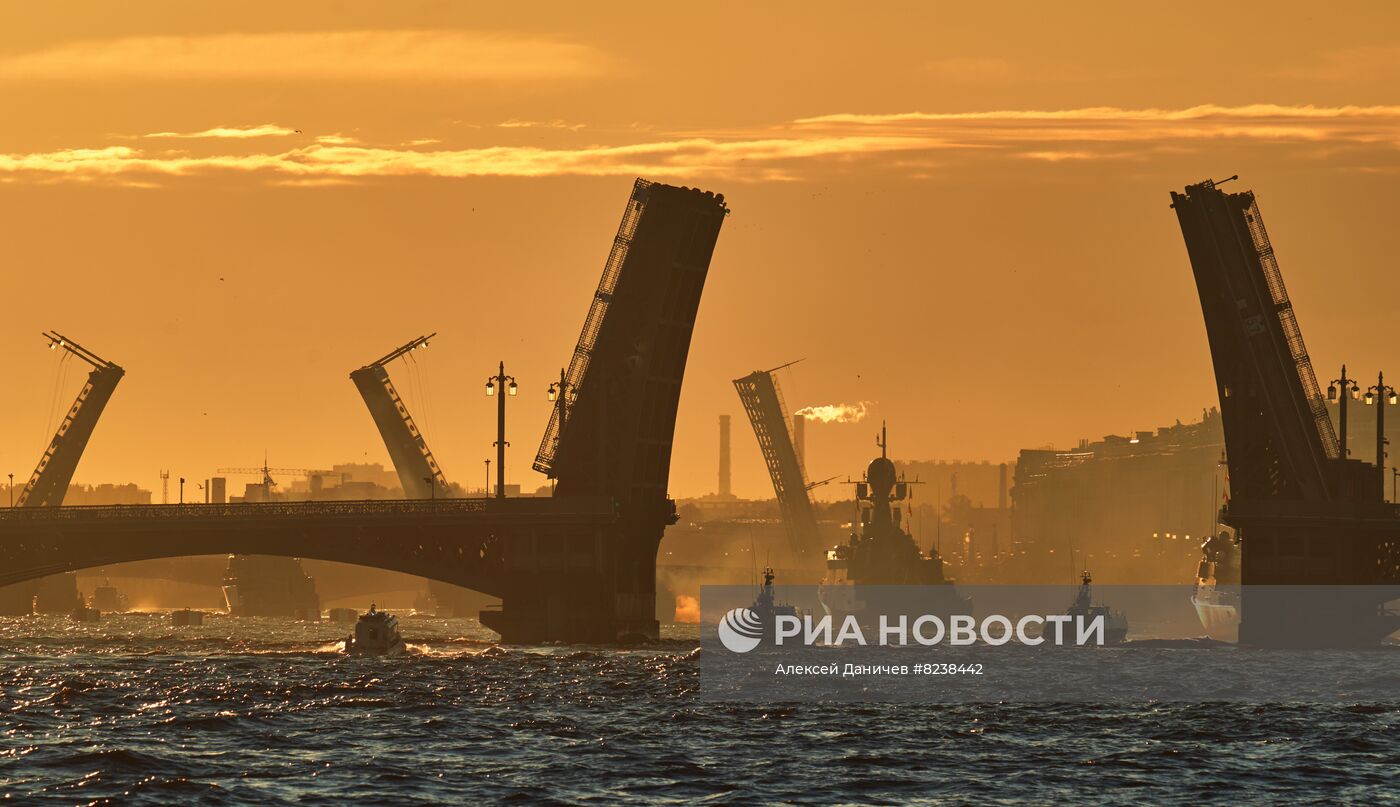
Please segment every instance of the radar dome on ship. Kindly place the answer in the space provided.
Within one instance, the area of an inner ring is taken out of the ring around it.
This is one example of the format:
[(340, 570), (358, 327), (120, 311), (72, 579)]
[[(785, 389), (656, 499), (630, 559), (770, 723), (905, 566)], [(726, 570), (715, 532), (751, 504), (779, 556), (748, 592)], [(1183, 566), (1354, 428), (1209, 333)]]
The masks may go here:
[(866, 473), (866, 477), (871, 489), (872, 495), (879, 497), (887, 497), (895, 485), (897, 476), (895, 467), (892, 461), (885, 457), (877, 457), (869, 463)]

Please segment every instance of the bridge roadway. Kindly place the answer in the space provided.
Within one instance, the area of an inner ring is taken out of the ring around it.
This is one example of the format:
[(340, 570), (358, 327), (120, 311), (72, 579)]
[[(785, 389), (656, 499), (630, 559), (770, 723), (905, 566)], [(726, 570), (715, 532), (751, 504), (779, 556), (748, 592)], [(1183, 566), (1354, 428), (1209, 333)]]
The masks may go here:
[[(499, 597), (518, 585), (569, 592), (609, 590), (600, 584), (612, 572), (607, 558), (620, 520), (612, 500), (592, 497), (526, 497), (497, 499), (389, 500), (114, 506), (0, 509), (0, 586), (61, 572), (136, 560), (223, 553), (280, 555), (350, 563), (427, 577)], [(574, 626), (586, 640), (590, 630), (582, 624)], [(573, 633), (569, 625), (555, 626), (555, 632)]]

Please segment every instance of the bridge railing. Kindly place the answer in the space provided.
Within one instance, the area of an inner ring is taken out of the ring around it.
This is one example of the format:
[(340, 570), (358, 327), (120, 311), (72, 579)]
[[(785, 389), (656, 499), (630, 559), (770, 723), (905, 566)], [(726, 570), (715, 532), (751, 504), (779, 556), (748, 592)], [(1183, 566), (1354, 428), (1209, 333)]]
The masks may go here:
[(612, 503), (601, 499), (558, 499), (547, 497), (521, 497), (500, 499), (375, 500), (274, 502), (207, 504), (74, 506), (31, 508), (0, 508), (0, 525), (37, 522), (106, 520), (243, 519), (301, 517), (358, 517), (388, 515), (446, 515), (476, 513), (502, 515), (539, 515), (548, 514), (611, 515)]

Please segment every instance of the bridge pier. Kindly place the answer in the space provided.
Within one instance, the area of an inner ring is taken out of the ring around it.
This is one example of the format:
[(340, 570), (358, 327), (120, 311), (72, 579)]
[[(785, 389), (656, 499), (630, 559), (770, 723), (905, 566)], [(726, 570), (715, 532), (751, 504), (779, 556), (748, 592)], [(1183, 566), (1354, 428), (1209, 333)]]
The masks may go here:
[(503, 601), (499, 609), (484, 609), (479, 615), (483, 625), (501, 634), (503, 643), (523, 644), (547, 642), (606, 643), (649, 641), (659, 637), (659, 624), (655, 614), (655, 559), (663, 525), (657, 522), (651, 529), (621, 519), (617, 524), (587, 530), (567, 529), (557, 532), (539, 532), (513, 540), (505, 549), (503, 574), (498, 594)]
[(1386, 603), (1400, 598), (1400, 526), (1394, 505), (1382, 502), (1317, 503), (1234, 500), (1226, 510), (1224, 522), (1237, 529), (1242, 542), (1241, 569), (1243, 579), (1240, 642), (1256, 646), (1296, 648), (1374, 646), (1400, 627), (1400, 617), (1383, 609)]

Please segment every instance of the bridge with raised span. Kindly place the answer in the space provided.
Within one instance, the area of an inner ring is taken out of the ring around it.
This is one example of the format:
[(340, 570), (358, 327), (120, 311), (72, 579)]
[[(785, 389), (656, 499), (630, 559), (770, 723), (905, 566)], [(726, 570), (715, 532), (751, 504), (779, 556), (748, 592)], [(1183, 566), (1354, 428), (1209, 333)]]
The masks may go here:
[(508, 642), (612, 642), (656, 637), (656, 552), (665, 527), (676, 520), (675, 504), (667, 492), (674, 429), (689, 344), (710, 262), (727, 209), (721, 194), (636, 180), (568, 368), (569, 401), (555, 408), (534, 466), (556, 480), (556, 496), (542, 498), (260, 503), (92, 507), (27, 507), (0, 512), (0, 584), (20, 583), (54, 573), (128, 561), (217, 553), (281, 555), (344, 562), (404, 572), (471, 588), (502, 599), (501, 609), (482, 612), (482, 621)]
[(1197, 285), (1217, 383), (1228, 462), (1230, 498), (1221, 518), (1235, 529), (1241, 552), (1241, 642), (1267, 646), (1343, 646), (1375, 644), (1400, 626), (1400, 618), (1385, 609), (1385, 602), (1400, 598), (1400, 509), (1384, 499), (1384, 445), (1379, 445), (1375, 464), (1351, 458), (1334, 430), (1258, 203), (1252, 191), (1229, 193), (1208, 179), (1171, 195)]

